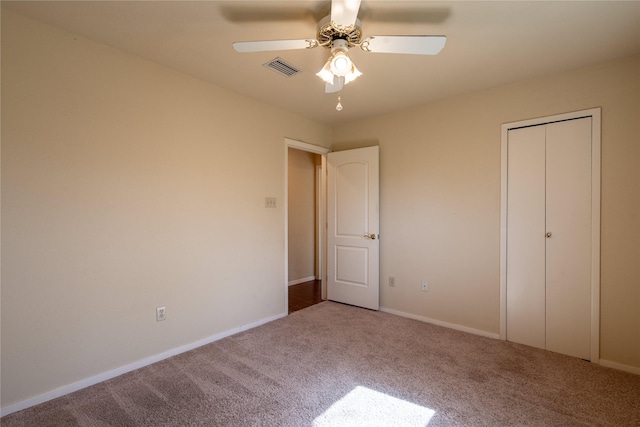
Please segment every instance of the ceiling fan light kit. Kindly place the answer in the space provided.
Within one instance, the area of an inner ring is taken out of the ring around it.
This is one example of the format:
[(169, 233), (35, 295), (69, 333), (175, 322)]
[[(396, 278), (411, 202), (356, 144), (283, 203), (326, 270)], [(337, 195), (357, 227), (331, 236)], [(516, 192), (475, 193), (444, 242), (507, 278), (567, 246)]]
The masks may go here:
[[(445, 45), (446, 37), (442, 36), (419, 35), (413, 36), (368, 36), (363, 38), (361, 21), (357, 17), (360, 7), (361, 0), (332, 0), (331, 9), (331, 14), (319, 21), (316, 39), (234, 42), (233, 47), (238, 52), (255, 52), (294, 49), (310, 49), (320, 46), (331, 49), (331, 54), (325, 65), (316, 75), (325, 82), (325, 93), (331, 93), (340, 92), (345, 84), (350, 83), (362, 74), (356, 67), (348, 56), (348, 49), (357, 45), (365, 52), (428, 55), (438, 54)], [(343, 106), (339, 95), (336, 110), (341, 111)]]
[(332, 54), (324, 66), (316, 75), (330, 85), (337, 85), (336, 78), (344, 77), (344, 85), (354, 80), (362, 74), (352, 62), (347, 53), (347, 41), (340, 39), (332, 41)]

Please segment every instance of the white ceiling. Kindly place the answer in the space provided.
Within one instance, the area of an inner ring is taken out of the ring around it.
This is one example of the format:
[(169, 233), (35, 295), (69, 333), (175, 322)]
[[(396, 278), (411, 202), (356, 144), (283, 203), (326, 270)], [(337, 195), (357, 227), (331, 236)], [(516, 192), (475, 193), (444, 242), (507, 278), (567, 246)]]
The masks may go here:
[[(342, 91), (343, 112), (335, 111), (336, 94), (324, 94), (324, 82), (314, 75), (329, 57), (329, 51), (321, 47), (310, 50), (237, 54), (232, 48), (233, 41), (315, 38), (317, 21), (329, 13), (331, 1), (263, 1), (87, 1), (1, 2), (4, 8), (112, 47), (164, 65), (212, 83), (332, 126), (375, 116), (440, 99), (546, 74), (554, 73), (640, 52), (640, 1), (363, 1), (359, 15), (365, 35), (447, 35), (447, 44), (438, 56), (401, 55), (366, 53), (357, 48), (350, 49), (350, 57), (364, 75)], [(281, 58), (303, 71), (288, 79), (261, 65), (277, 57)]]

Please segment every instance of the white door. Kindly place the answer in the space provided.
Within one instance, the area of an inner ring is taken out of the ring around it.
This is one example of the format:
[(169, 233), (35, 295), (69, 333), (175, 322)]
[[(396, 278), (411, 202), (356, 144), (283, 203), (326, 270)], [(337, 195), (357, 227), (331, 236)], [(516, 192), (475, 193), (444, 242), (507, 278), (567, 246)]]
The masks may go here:
[(327, 283), (328, 299), (335, 301), (375, 310), (379, 308), (379, 151), (377, 146), (327, 154), (327, 230)]
[(545, 125), (547, 142), (546, 171), (547, 182), (546, 189), (547, 212), (546, 219), (547, 235), (546, 244), (546, 349), (584, 359), (590, 359), (591, 265), (591, 117)]
[(545, 349), (545, 304), (545, 235), (546, 231), (545, 220), (545, 126), (536, 126), (508, 131), (508, 176), (507, 203), (508, 221), (507, 244), (507, 338), (510, 341)]
[(591, 201), (591, 117), (517, 129), (509, 130), (508, 137), (507, 194), (507, 273), (507, 320), (506, 331), (508, 340), (590, 360), (591, 308), (591, 239), (592, 234)]

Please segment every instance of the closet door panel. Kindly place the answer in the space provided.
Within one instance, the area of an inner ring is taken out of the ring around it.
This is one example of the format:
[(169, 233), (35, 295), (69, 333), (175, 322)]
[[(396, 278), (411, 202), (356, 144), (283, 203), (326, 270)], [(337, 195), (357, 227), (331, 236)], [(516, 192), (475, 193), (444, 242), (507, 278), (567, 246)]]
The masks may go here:
[(545, 130), (543, 126), (509, 130), (508, 140), (507, 239), (507, 340), (545, 349)]
[(547, 232), (552, 234), (546, 240), (546, 349), (553, 351), (585, 359), (590, 359), (590, 338), (591, 206), (591, 117), (554, 123), (546, 125), (546, 202), (547, 206), (546, 219)]

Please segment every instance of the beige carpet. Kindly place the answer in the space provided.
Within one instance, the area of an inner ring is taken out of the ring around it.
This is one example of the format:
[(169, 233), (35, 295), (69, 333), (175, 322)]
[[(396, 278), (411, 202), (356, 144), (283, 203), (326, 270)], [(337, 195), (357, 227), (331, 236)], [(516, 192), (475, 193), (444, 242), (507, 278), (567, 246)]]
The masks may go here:
[(553, 426), (595, 425), (610, 426), (640, 426), (640, 376), (608, 369), (569, 357), (520, 345), (480, 337), (391, 315), (328, 302), (324, 302), (284, 318), (38, 406), (6, 416), (0, 420), (1, 427), (20, 426), (405, 426), (512, 426), (516, 425)]

